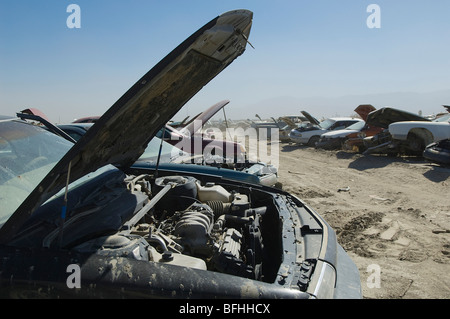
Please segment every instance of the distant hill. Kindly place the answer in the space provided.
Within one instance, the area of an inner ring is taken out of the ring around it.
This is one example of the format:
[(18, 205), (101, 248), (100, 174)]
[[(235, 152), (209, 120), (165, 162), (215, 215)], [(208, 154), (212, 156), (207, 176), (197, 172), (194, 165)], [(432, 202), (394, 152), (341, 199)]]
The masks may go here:
[(236, 100), (234, 106), (226, 111), (229, 118), (236, 119), (242, 118), (243, 109), (248, 114), (247, 118), (253, 118), (256, 113), (265, 118), (276, 117), (286, 115), (299, 115), (302, 110), (307, 111), (317, 118), (324, 118), (334, 116), (349, 116), (354, 114), (353, 110), (360, 104), (371, 104), (377, 108), (388, 106), (400, 109), (414, 113), (418, 113), (421, 111), (423, 115), (435, 114), (447, 110), (441, 105), (446, 104), (450, 104), (450, 89), (426, 93), (400, 92), (360, 95), (349, 95), (338, 97), (309, 97), (301, 98), (289, 96), (275, 97), (259, 101), (249, 105), (243, 106), (238, 106)]

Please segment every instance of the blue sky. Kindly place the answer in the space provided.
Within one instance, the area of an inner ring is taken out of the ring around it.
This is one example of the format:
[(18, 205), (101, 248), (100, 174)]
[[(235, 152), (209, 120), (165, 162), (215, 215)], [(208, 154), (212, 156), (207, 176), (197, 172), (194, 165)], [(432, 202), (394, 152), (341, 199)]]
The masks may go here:
[[(430, 114), (444, 111), (442, 104), (450, 104), (450, 0), (369, 0), (318, 0), (276, 1), (254, 0), (229, 1), (73, 0), (0, 0), (0, 114), (12, 115), (27, 107), (40, 108), (53, 122), (67, 122), (80, 117), (103, 114), (123, 93), (162, 58), (192, 33), (219, 14), (230, 10), (244, 8), (254, 12), (254, 21), (249, 40), (256, 49), (248, 47), (245, 53), (194, 97), (179, 113), (176, 118), (193, 115), (223, 99), (232, 100), (227, 109), (229, 119), (254, 118), (255, 112), (264, 117), (298, 114), (303, 109), (318, 117), (351, 115), (358, 104), (371, 103), (376, 107), (391, 106), (410, 111)], [(81, 10), (81, 28), (68, 28), (66, 21), (70, 14), (66, 10), (70, 4), (77, 4)], [(370, 14), (366, 8), (371, 4), (377, 4), (380, 9), (381, 28), (368, 28), (366, 21)]]

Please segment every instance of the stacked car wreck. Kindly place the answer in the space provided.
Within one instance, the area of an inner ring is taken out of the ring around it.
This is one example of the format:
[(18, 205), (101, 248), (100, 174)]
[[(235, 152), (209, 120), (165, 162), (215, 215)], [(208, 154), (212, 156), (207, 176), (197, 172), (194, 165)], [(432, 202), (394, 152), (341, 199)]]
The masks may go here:
[[(446, 112), (440, 113), (434, 116), (425, 117), (406, 111), (390, 107), (384, 107), (377, 110), (371, 104), (361, 104), (355, 110), (361, 119), (348, 118), (344, 119), (330, 119), (320, 122), (304, 111), (301, 112), (307, 115), (308, 119), (289, 132), (290, 142), (313, 146), (318, 149), (351, 151), (366, 154), (379, 154), (417, 156), (421, 156), (430, 161), (445, 165), (449, 164), (449, 156), (448, 141), (450, 137), (450, 113)], [(322, 126), (327, 122), (336, 124), (331, 126), (326, 131)], [(348, 120), (354, 120), (350, 126)], [(335, 125), (341, 125), (341, 128), (336, 128)]]
[(374, 124), (383, 128), (384, 130), (371, 138), (365, 140), (366, 149), (365, 154), (370, 154), (381, 153), (394, 155), (398, 154), (415, 155), (422, 155), (427, 145), (445, 139), (450, 138), (450, 124), (449, 122), (450, 114), (443, 115), (433, 120), (405, 111), (389, 107), (386, 107), (369, 114), (368, 122)]
[[(148, 143), (157, 133), (191, 97), (245, 51), (252, 22), (252, 12), (239, 10), (226, 13), (212, 20), (185, 41), (140, 79), (74, 144), (48, 131), (15, 118), (1, 117), (0, 126), (2, 152), (0, 156), (2, 208), (0, 235), (0, 281), (2, 297), (133, 297), (190, 298), (361, 298), (361, 289), (358, 269), (336, 240), (335, 232), (318, 214), (299, 199), (279, 189), (229, 180), (217, 175), (189, 174), (176, 175), (133, 165), (143, 153)], [(79, 286), (69, 284), (67, 270), (79, 267)]]

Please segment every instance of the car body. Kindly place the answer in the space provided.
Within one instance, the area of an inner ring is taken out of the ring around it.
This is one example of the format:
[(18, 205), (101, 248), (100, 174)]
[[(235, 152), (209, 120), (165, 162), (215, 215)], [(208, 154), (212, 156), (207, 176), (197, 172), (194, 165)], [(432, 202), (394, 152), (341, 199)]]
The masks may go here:
[(446, 139), (440, 140), (439, 141), (432, 143), (428, 145), (423, 152), (423, 157), (428, 161), (437, 163), (441, 165), (448, 166), (450, 165), (450, 138)]
[(200, 155), (205, 157), (209, 162), (226, 163), (233, 163), (237, 164), (246, 162), (246, 150), (244, 145), (235, 142), (210, 138), (201, 134), (189, 135), (167, 124), (166, 123), (165, 127), (158, 132), (157, 137), (162, 138), (167, 142), (193, 155)]
[[(144, 152), (134, 165), (141, 167), (145, 166), (150, 169), (155, 169), (158, 165), (158, 169), (172, 172), (174, 174), (180, 174), (187, 171), (197, 174), (213, 175), (245, 182), (281, 188), (283, 186), (278, 181), (278, 170), (275, 166), (260, 162), (247, 162), (241, 163), (236, 167), (233, 165), (225, 165), (220, 161), (217, 163), (205, 161), (202, 155), (192, 155), (155, 136), (149, 143)], [(69, 135), (74, 141), (78, 141), (94, 123), (69, 123), (56, 126)], [(188, 167), (181, 167), (173, 164), (184, 164)], [(35, 121), (42, 121), (36, 116)], [(22, 117), (24, 115), (17, 113)]]
[(392, 137), (392, 143), (396, 144), (398, 148), (407, 150), (407, 151), (421, 154), (424, 150), (426, 146), (434, 142), (450, 138), (450, 113), (446, 114), (432, 121), (410, 121), (396, 122), (389, 125), (388, 130)]
[(81, 123), (60, 124), (56, 126), (64, 131), (76, 141), (78, 141), (87, 131), (90, 127), (92, 127), (93, 123), (85, 123), (83, 122)]
[[(146, 168), (153, 170), (163, 171), (167, 174), (178, 175), (188, 172), (198, 175), (212, 175), (253, 184), (259, 184), (269, 186), (274, 186), (278, 183), (277, 170), (269, 172), (270, 166), (257, 163), (242, 171), (215, 166), (205, 165), (204, 159), (189, 154), (157, 137), (154, 137), (149, 143), (141, 157), (133, 164), (133, 167)], [(57, 126), (77, 141), (86, 133), (87, 129), (91, 127), (94, 123), (71, 123)]]
[(271, 133), (278, 134), (278, 139), (280, 136), (279, 132), (280, 128), (280, 124), (272, 118), (271, 120), (265, 120), (259, 119), (261, 120), (257, 121), (250, 120), (251, 126), (252, 128), (256, 130), (257, 138), (274, 139)]
[(295, 116), (283, 116), (278, 118), (278, 120), (277, 120), (273, 118), (272, 119), (277, 125), (279, 129), (279, 138), (280, 142), (287, 143), (285, 142), (290, 142), (289, 134), (291, 130), (298, 128), (301, 124), (307, 122), (307, 120), (305, 117)]
[[(376, 134), (371, 137), (366, 137), (364, 140), (364, 145), (366, 149), (363, 154), (386, 154), (395, 155), (400, 153), (411, 154), (421, 154), (425, 147), (424, 142), (416, 138), (415, 134), (410, 134), (408, 139), (408, 133), (406, 133), (406, 140), (401, 141), (397, 139), (394, 140), (390, 130), (391, 126), (395, 130), (408, 127), (420, 123), (423, 125), (428, 126), (432, 121), (421, 116), (407, 111), (389, 107), (385, 107), (368, 114), (367, 123), (371, 125), (377, 126), (383, 129), (380, 133)], [(403, 123), (410, 123), (406, 126), (403, 126)], [(433, 126), (436, 124), (430, 124)], [(400, 136), (396, 133), (399, 138)]]
[(78, 118), (80, 119), (76, 119), (71, 123), (94, 123), (101, 117), (99, 116), (87, 116), (89, 117)]
[(158, 132), (157, 137), (161, 138), (173, 145), (193, 155), (200, 155), (204, 156), (205, 160), (209, 162), (228, 163), (241, 164), (246, 162), (246, 150), (244, 145), (233, 141), (218, 139), (209, 136), (203, 133), (201, 129), (206, 122), (216, 113), (229, 103), (228, 99), (215, 104), (196, 117), (191, 123), (180, 129), (177, 129), (168, 124)]
[(321, 135), (328, 132), (336, 130), (340, 130), (345, 128), (358, 122), (362, 122), (363, 120), (358, 118), (346, 117), (332, 117), (334, 118), (329, 118), (319, 123), (318, 122), (311, 122), (308, 124), (292, 130), (289, 134), (289, 136), (292, 142), (300, 144), (305, 144), (309, 146), (315, 146), (319, 140)]
[(376, 126), (366, 125), (360, 132), (356, 132), (349, 134), (343, 144), (343, 150), (351, 150), (357, 152), (364, 152), (366, 148), (365, 145), (364, 140), (380, 133), (384, 130), (381, 128)]
[(369, 104), (361, 104), (354, 111), (359, 115), (364, 122), (357, 122), (344, 129), (329, 132), (322, 134), (319, 140), (316, 144), (316, 148), (329, 149), (327, 150), (346, 149), (359, 150), (361, 145), (363, 145), (363, 138), (361, 137), (371, 136), (381, 131), (381, 128), (370, 125), (365, 122), (369, 114), (377, 109)]
[(133, 165), (142, 155), (148, 143), (176, 112), (205, 85), (245, 51), (252, 20), (252, 12), (236, 9), (212, 20), (181, 44), (133, 85), (75, 144), (40, 127), (15, 118), (0, 118), (0, 192), (2, 196), (0, 239), (0, 297), (70, 298), (230, 298), (361, 298), (361, 286), (358, 269), (337, 241), (335, 232), (316, 212), (298, 198), (278, 189), (199, 174), (174, 175)]
[(342, 149), (345, 142), (350, 134), (356, 134), (362, 131), (366, 125), (364, 121), (359, 121), (344, 129), (327, 132), (321, 135), (319, 140), (314, 147), (322, 149), (331, 150)]

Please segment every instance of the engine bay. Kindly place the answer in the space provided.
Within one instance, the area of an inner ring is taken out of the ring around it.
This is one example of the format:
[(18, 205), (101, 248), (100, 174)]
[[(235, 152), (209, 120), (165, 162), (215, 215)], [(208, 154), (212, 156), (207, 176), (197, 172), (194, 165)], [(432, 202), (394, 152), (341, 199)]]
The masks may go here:
[(224, 186), (209, 182), (203, 184), (192, 176), (165, 176), (154, 179), (152, 175), (128, 176), (126, 182), (129, 191), (140, 196), (145, 193), (150, 200), (135, 216), (124, 224), (121, 231), (115, 234), (89, 240), (75, 247), (76, 251), (110, 256), (130, 258), (218, 272), (261, 281), (274, 281), (282, 257), (281, 248), (281, 239), (277, 231), (278, 214), (271, 197), (266, 194), (260, 194), (247, 187), (233, 187), (227, 190)]

